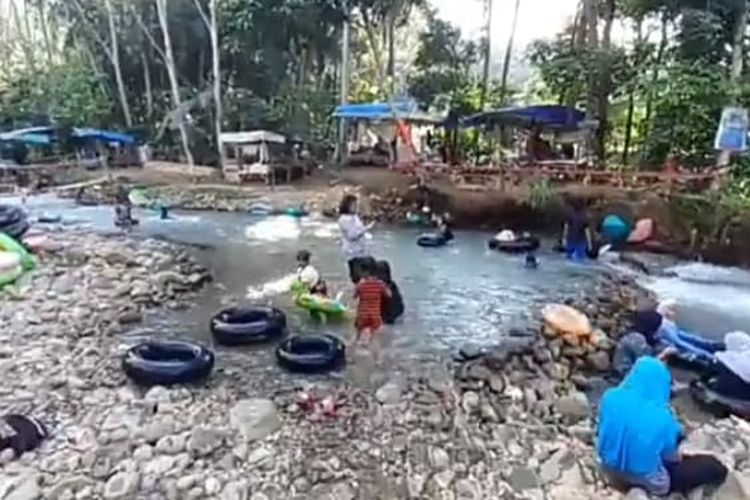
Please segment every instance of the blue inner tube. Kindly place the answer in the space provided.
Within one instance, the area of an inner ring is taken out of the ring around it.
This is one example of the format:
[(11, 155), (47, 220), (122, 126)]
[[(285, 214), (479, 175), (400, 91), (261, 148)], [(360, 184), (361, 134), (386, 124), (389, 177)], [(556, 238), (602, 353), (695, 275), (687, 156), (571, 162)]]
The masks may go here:
[(282, 336), (286, 330), (286, 317), (281, 310), (269, 307), (235, 307), (222, 310), (211, 319), (211, 331), (217, 343), (221, 345), (241, 345), (267, 341), (273, 338)]
[(345, 363), (345, 345), (337, 338), (330, 335), (305, 335), (290, 338), (281, 343), (276, 350), (276, 355), (279, 365), (292, 372), (307, 373), (318, 373), (338, 369)]
[(139, 385), (167, 385), (200, 381), (208, 377), (214, 367), (214, 354), (204, 346), (193, 342), (174, 340), (145, 341), (134, 346), (127, 351), (122, 361), (122, 367), (127, 376)]
[(750, 419), (750, 400), (735, 398), (725, 395), (715, 391), (711, 388), (711, 381), (699, 380), (694, 380), (690, 386), (690, 393), (692, 398), (702, 407), (718, 417), (723, 418), (731, 414), (735, 415), (742, 418)]
[(444, 235), (437, 233), (428, 233), (420, 236), (417, 240), (417, 244), (422, 247), (438, 247), (443, 246), (449, 241)]
[(521, 237), (514, 240), (505, 242), (496, 240), (494, 238), (489, 241), (489, 248), (503, 252), (510, 253), (523, 253), (535, 251), (540, 247), (540, 241), (538, 237), (532, 236), (527, 237)]
[(621, 217), (618, 215), (609, 214), (603, 220), (601, 226), (601, 232), (609, 242), (617, 243), (626, 241), (631, 231), (630, 225)]

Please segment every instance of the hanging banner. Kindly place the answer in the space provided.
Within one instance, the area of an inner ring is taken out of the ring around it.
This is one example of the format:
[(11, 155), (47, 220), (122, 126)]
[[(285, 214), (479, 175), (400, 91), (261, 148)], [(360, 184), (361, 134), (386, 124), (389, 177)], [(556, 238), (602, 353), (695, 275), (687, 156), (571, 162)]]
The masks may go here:
[(726, 107), (723, 111), (715, 139), (715, 149), (724, 151), (735, 152), (745, 152), (748, 148), (748, 113), (746, 109), (735, 107)]

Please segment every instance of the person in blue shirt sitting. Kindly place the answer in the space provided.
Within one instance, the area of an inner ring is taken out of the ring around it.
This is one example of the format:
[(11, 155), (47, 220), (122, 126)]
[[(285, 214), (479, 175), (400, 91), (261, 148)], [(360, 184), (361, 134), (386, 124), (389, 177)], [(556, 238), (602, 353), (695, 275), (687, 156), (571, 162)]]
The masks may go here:
[(662, 347), (674, 347), (676, 351), (676, 357), (687, 362), (709, 367), (715, 363), (714, 354), (725, 349), (724, 343), (720, 341), (714, 341), (686, 331), (680, 328), (676, 323), (675, 300), (665, 300), (660, 302), (656, 310), (662, 317), (661, 325), (656, 333), (656, 342)]
[(673, 493), (687, 493), (696, 488), (706, 485), (720, 485), (726, 478), (728, 470), (715, 456), (702, 454), (688, 455), (680, 452), (679, 444), (685, 434), (670, 406), (671, 373), (663, 362), (651, 356), (644, 356), (638, 359), (623, 381), (618, 386), (606, 391), (601, 401), (599, 409), (596, 450), (605, 477), (615, 486), (621, 488), (644, 488), (649, 494), (663, 496)]

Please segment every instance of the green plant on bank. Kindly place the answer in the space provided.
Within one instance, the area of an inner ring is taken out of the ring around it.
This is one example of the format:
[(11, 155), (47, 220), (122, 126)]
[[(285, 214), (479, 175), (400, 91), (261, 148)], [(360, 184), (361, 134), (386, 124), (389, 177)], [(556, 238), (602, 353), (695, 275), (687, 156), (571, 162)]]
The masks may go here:
[(556, 195), (554, 189), (548, 179), (538, 179), (531, 182), (528, 188), (527, 202), (534, 210), (540, 210), (546, 208), (554, 200)]

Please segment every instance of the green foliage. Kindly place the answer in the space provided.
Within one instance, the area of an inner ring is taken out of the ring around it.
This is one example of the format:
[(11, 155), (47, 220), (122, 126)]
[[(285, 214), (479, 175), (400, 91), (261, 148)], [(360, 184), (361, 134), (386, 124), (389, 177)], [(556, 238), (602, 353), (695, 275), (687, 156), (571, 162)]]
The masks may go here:
[(729, 102), (730, 85), (723, 73), (717, 72), (715, 67), (705, 63), (698, 62), (693, 64), (677, 63), (662, 74), (656, 83), (657, 92), (654, 99), (652, 122), (649, 127), (650, 133), (646, 141), (646, 159), (655, 163), (661, 162), (668, 154), (674, 153), (685, 159), (700, 164), (705, 163), (706, 159), (714, 154), (713, 147), (714, 136), (722, 108)]
[(8, 126), (24, 125), (37, 120), (43, 122), (49, 121), (72, 126), (103, 126), (112, 113), (112, 103), (103, 89), (102, 84), (81, 57), (70, 57), (66, 62), (37, 69), (33, 72), (27, 67), (0, 81), (0, 107), (3, 121)]
[(551, 204), (556, 199), (556, 192), (548, 179), (538, 179), (531, 182), (528, 187), (527, 203), (535, 210), (542, 210)]

